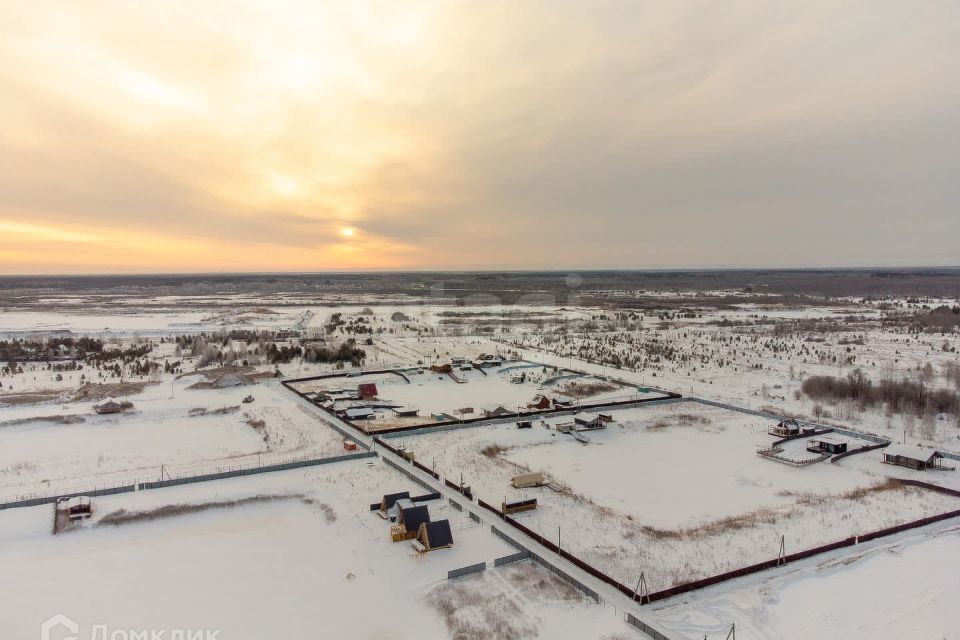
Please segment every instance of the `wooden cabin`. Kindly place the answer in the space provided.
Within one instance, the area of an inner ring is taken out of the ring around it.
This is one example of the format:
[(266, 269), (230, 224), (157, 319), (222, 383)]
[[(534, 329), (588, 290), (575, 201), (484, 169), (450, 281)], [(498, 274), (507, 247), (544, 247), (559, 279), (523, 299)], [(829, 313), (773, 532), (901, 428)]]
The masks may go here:
[(395, 542), (403, 540), (409, 540), (417, 537), (421, 524), (430, 522), (429, 508), (425, 505), (415, 505), (408, 500), (409, 504), (398, 504), (397, 524), (391, 527), (391, 539)]
[(882, 450), (883, 462), (918, 470), (943, 469), (943, 454), (931, 448), (899, 444), (892, 444)]
[(416, 535), (416, 539), (423, 551), (428, 552), (453, 547), (453, 541), (452, 533), (448, 519), (431, 522), (426, 522), (421, 524)]

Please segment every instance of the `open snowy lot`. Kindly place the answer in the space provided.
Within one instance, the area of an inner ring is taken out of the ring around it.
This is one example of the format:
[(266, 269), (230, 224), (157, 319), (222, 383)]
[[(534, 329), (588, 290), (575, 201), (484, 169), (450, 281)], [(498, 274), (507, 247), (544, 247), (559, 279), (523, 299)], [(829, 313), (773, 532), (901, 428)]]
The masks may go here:
[(790, 638), (901, 640), (905, 638), (960, 639), (960, 611), (956, 606), (960, 593), (960, 530), (954, 528), (937, 529), (879, 545), (808, 561), (766, 574), (742, 579), (652, 605), (653, 616), (664, 628), (695, 637), (723, 637), (735, 622), (738, 636), (767, 640)]
[[(497, 506), (503, 499), (538, 498), (538, 509), (516, 515), (523, 524), (560, 543), (563, 547), (622, 582), (632, 584), (643, 570), (652, 591), (776, 557), (782, 535), (789, 553), (959, 507), (957, 500), (940, 494), (901, 486), (878, 474), (860, 473), (856, 468), (822, 462), (799, 468), (757, 456), (756, 451), (774, 440), (767, 433), (774, 421), (691, 402), (611, 411), (615, 422), (604, 429), (585, 432), (586, 445), (537, 421), (532, 429), (518, 429), (512, 424), (480, 427), (391, 439), (413, 450), (417, 458), (447, 477), (471, 486), (475, 494)], [(513, 489), (511, 477), (537, 471), (545, 472), (552, 484), (537, 488)], [(568, 418), (550, 418), (545, 423), (552, 426)]]
[[(0, 494), (8, 496), (99, 485), (113, 485), (207, 471), (223, 466), (265, 464), (288, 458), (304, 456), (321, 457), (342, 453), (342, 437), (319, 420), (318, 411), (309, 407), (272, 380), (230, 388), (196, 388), (203, 376), (189, 376), (160, 383), (143, 385), (143, 391), (120, 399), (132, 401), (133, 409), (119, 413), (99, 415), (92, 410), (93, 400), (49, 401), (0, 408)], [(253, 402), (244, 404), (243, 399), (252, 396)]]
[(81, 528), (51, 535), (52, 506), (0, 512), (0, 561), (7, 577), (0, 586), (0, 607), (4, 613), (4, 638), (35, 637), (42, 622), (58, 612), (71, 617), (88, 634), (95, 624), (114, 629), (218, 629), (223, 640), (306, 637), (435, 639), (489, 637), (490, 630), (515, 627), (523, 638), (552, 638), (563, 629), (583, 638), (634, 638), (632, 630), (608, 609), (595, 604), (536, 565), (526, 562), (486, 572), (483, 577), (447, 582), (446, 571), (514, 552), (483, 527), (439, 501), (429, 502), (432, 519), (451, 518), (455, 547), (417, 556), (407, 542), (391, 543), (388, 523), (367, 509), (384, 493), (418, 488), (382, 463), (355, 462), (94, 499), (94, 515)]

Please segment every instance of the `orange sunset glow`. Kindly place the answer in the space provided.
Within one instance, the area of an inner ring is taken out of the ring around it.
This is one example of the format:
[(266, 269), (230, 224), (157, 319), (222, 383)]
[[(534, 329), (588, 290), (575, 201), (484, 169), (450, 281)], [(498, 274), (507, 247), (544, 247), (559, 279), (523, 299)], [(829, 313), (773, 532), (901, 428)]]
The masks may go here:
[[(956, 146), (944, 132), (956, 131), (960, 100), (955, 14), (949, 3), (905, 4), (874, 14), (869, 3), (797, 3), (790, 7), (758, 3), (592, 3), (116, 2), (6, 2), (0, 9), (0, 274), (488, 268), (911, 264), (946, 264), (958, 260), (957, 183), (943, 167), (956, 166)], [(792, 229), (794, 245), (757, 241), (783, 227)], [(877, 217), (884, 219), (884, 234), (858, 232)], [(837, 34), (852, 32), (870, 46), (850, 47)]]

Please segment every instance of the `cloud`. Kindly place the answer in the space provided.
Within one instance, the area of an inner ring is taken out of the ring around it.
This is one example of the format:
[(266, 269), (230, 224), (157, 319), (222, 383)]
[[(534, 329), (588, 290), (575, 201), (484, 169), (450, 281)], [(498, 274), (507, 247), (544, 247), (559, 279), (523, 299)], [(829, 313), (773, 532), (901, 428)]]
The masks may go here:
[(352, 268), (559, 268), (929, 264), (960, 261), (957, 168), (956, 130), (960, 119), (960, 15), (948, 2), (914, 6), (866, 2), (775, 4), (739, 1), (728, 3), (627, 2), (419, 3), (414, 8), (393, 3), (165, 3), (161, 5), (13, 3), (0, 8), (0, 119), (0, 219), (11, 225), (38, 225), (48, 234), (89, 234), (101, 241), (73, 242), (69, 265), (24, 257), (24, 233), (0, 230), (0, 272), (67, 270), (312, 270)]

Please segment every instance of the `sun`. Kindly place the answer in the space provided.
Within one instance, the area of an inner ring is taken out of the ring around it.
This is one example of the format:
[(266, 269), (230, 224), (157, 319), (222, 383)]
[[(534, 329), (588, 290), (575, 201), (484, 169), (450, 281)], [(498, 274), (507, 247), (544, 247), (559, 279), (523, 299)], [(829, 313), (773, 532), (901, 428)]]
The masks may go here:
[(352, 238), (355, 233), (355, 229), (351, 227), (344, 227), (340, 229), (340, 235), (345, 238)]

